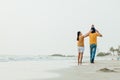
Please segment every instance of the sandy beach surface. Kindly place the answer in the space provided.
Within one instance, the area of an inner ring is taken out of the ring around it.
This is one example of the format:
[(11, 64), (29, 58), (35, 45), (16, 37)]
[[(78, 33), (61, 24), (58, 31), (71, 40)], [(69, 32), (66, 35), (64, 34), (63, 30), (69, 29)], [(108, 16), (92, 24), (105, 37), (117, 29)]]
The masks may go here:
[(51, 60), (53, 61), (45, 60), (41, 61), (43, 60), (39, 61), (12, 61), (4, 62), (0, 62), (0, 80), (37, 80), (50, 79), (54, 77), (58, 77), (60, 75), (54, 72), (48, 72), (50, 71), (59, 70), (64, 68), (68, 68), (70, 65), (68, 64), (68, 60), (67, 62), (63, 61)]
[(96, 61), (95, 64), (91, 64), (87, 62), (83, 63), (83, 64), (78, 66), (78, 65), (73, 66), (69, 68), (66, 68), (58, 70), (53, 71), (51, 72), (55, 72), (61, 75), (59, 77), (46, 79), (44, 80), (120, 80), (120, 61), (112, 60), (106, 60), (108, 61), (102, 60), (104, 61)]
[[(120, 80), (120, 61), (114, 60), (110, 60), (110, 58), (106, 57), (97, 57), (94, 64), (90, 64), (89, 61), (84, 59), (83, 64), (78, 66), (77, 64), (77, 60), (75, 59), (71, 60), (71, 57), (70, 59), (66, 58), (54, 57), (55, 58), (51, 60), (49, 59), (43, 59), (36, 61), (32, 60), (24, 61), (26, 60), (15, 61), (17, 60), (12, 61), (10, 60), (6, 61), (1, 61), (0, 64), (0, 80)], [(16, 56), (15, 59), (17, 58)], [(87, 57), (86, 59), (88, 59)], [(103, 60), (100, 60), (101, 59)]]

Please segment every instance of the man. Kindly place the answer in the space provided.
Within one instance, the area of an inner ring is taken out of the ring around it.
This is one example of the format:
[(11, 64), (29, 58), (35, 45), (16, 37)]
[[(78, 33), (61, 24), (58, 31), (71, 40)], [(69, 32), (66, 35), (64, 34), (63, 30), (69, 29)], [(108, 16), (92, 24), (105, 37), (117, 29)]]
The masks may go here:
[(94, 25), (92, 25), (90, 32), (85, 36), (89, 36), (90, 50), (90, 63), (94, 63), (95, 56), (96, 52), (97, 44), (97, 39), (98, 35), (100, 37), (102, 37), (102, 33), (101, 35), (98, 30), (95, 29)]

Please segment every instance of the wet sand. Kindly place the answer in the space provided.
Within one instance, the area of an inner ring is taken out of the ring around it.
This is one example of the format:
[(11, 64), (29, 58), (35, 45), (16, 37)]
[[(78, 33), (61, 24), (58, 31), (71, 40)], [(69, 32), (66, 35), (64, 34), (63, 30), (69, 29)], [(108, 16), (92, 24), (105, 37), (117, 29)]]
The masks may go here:
[(59, 69), (61, 70), (50, 71), (52, 72), (56, 72), (54, 73), (60, 74), (60, 76), (56, 78), (52, 78), (46, 79), (44, 80), (120, 80), (120, 61), (112, 60), (108, 60), (106, 61), (97, 61), (93, 64), (88, 63), (86, 62), (81, 65), (78, 66), (78, 65), (73, 66), (69, 68)]

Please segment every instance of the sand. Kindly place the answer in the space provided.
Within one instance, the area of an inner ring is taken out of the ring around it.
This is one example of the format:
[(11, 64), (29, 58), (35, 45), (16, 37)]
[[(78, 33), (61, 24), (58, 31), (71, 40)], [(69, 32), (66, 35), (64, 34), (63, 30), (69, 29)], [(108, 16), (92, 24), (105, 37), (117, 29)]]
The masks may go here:
[(43, 60), (39, 61), (14, 61), (4, 62), (0, 62), (0, 80), (38, 80), (49, 79), (54, 77), (58, 77), (60, 75), (58, 74), (53, 72), (49, 72), (49, 71), (58, 70), (60, 69), (69, 67), (69, 65), (68, 60), (66, 63), (63, 59), (63, 61), (51, 60), (53, 61), (45, 60), (41, 61)]
[(57, 61), (20, 61), (16, 62), (12, 61), (8, 62), (0, 62), (0, 80), (120, 80), (120, 61), (114, 60), (106, 60), (100, 61), (102, 60), (97, 60), (96, 59), (95, 64), (91, 64), (87, 61), (83, 63), (84, 64), (78, 66), (77, 63), (77, 62), (66, 61), (66, 63), (63, 59), (63, 61), (59, 61), (55, 60)]
[[(0, 62), (0, 80), (42, 80), (47, 78), (51, 78), (57, 76), (57, 74), (53, 73), (46, 72), (49, 70), (52, 70), (53, 66), (51, 62), (44, 62), (44, 63), (40, 61), (17, 61), (19, 62), (15, 61), (11, 61), (9, 62)], [(54, 67), (57, 69), (60, 69), (56, 67), (58, 66), (56, 66)]]
[(93, 64), (91, 64), (87, 62), (83, 63), (83, 64), (78, 66), (78, 65), (73, 66), (69, 68), (59, 69), (61, 70), (50, 71), (52, 72), (56, 72), (54, 73), (60, 74), (60, 76), (56, 78), (52, 78), (46, 79), (44, 80), (120, 80), (120, 61), (112, 60), (109, 60), (105, 61), (97, 61)]

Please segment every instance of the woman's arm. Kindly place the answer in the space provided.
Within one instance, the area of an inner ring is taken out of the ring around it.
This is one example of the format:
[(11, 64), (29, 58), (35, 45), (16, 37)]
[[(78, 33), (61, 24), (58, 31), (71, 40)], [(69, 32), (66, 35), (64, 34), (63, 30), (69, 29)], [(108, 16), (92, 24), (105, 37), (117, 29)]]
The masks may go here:
[(83, 38), (88, 37), (91, 32), (91, 30), (83, 36), (85, 37)]

